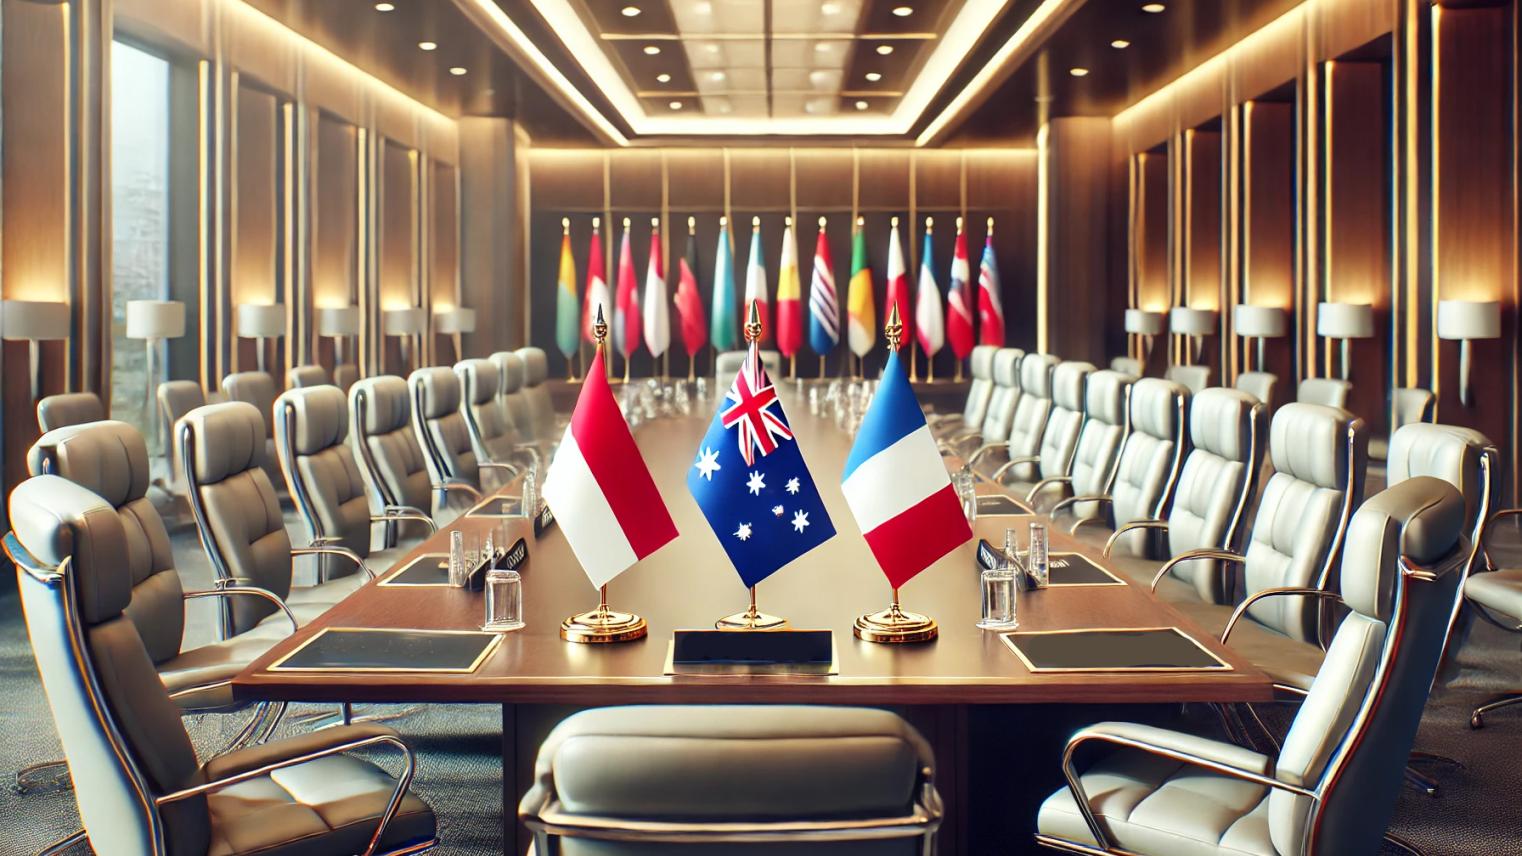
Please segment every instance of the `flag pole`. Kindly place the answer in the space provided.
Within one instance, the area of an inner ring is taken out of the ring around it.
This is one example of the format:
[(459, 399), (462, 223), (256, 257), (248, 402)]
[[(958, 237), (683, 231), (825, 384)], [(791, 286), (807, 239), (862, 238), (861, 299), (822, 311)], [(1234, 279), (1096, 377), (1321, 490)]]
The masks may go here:
[[(757, 587), (752, 584), (749, 588), (749, 605), (746, 611), (727, 616), (716, 621), (714, 628), (724, 630), (775, 630), (785, 628), (789, 622), (784, 618), (761, 613), (757, 606)], [(759, 343), (763, 332), (756, 301), (752, 300), (749, 304), (744, 329), (745, 338), (748, 344), (747, 367), (756, 365), (759, 360)]]
[[(634, 613), (611, 610), (608, 606), (607, 583), (599, 586), (599, 603), (593, 610), (573, 615), (563, 620), (560, 630), (561, 638), (570, 642), (586, 644), (601, 644), (630, 641), (645, 637), (647, 633), (647, 624), (644, 618)], [(599, 303), (594, 323), (595, 346), (594, 355), (602, 355), (606, 361), (605, 341), (608, 329)]]
[[(853, 634), (864, 641), (878, 643), (900, 643), (921, 642), (935, 639), (939, 632), (935, 620), (920, 614), (904, 611), (901, 607), (899, 586), (891, 585), (891, 601), (887, 609), (859, 616), (853, 624)], [(889, 308), (889, 314), (884, 330), (888, 342), (890, 355), (899, 349), (902, 327), (897, 305), (893, 303)]]

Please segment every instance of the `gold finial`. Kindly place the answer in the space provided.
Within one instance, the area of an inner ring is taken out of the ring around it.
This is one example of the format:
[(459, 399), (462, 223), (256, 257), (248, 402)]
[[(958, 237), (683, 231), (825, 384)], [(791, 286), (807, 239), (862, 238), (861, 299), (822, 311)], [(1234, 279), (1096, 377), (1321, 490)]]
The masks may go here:
[(759, 230), (761, 223), (759, 216), (753, 216), (752, 225), (754, 230)]
[(987, 234), (991, 236), (993, 232), (994, 224), (994, 218), (990, 216), (987, 219), (986, 226), (986, 230)]
[(689, 231), (689, 235), (695, 235), (695, 216), (689, 216), (687, 224)]
[(820, 216), (818, 219), (818, 224), (820, 229), (823, 230), (826, 228), (827, 218), (824, 216)]
[(629, 229), (631, 224), (631, 219), (628, 217), (623, 217), (623, 228), (626, 233)]
[(660, 226), (660, 217), (651, 217), (651, 223), (652, 229), (658, 230)]
[(891, 227), (896, 229), (899, 224), (899, 217), (895, 216), (891, 218)]
[(784, 222), (786, 228), (791, 228), (793, 224), (793, 218), (790, 216), (786, 216)]
[(856, 220), (856, 226), (859, 228), (864, 227), (865, 223), (865, 219), (864, 216), (858, 216)]
[(958, 216), (955, 221), (956, 225), (956, 231), (959, 236), (962, 232), (964, 227), (964, 217)]
[(933, 226), (933, 217), (927, 216), (925, 220), (925, 234), (932, 234)]
[(562, 219), (563, 234), (568, 235), (570, 231), (570, 219), (567, 217)]
[(601, 217), (594, 216), (592, 223), (594, 231), (600, 230)]
[(608, 332), (608, 326), (604, 318), (602, 303), (598, 302), (596, 306), (596, 314), (593, 329), (595, 341), (598, 348), (602, 347)]
[(888, 341), (890, 350), (896, 352), (899, 348), (903, 329), (898, 308), (898, 301), (890, 303), (890, 311), (884, 329), (885, 335)]
[(727, 227), (727, 216), (721, 216), (719, 220), (719, 224), (721, 228)]
[(744, 327), (744, 333), (747, 343), (754, 343), (760, 341), (763, 331), (756, 300), (752, 300), (749, 305), (746, 321)]

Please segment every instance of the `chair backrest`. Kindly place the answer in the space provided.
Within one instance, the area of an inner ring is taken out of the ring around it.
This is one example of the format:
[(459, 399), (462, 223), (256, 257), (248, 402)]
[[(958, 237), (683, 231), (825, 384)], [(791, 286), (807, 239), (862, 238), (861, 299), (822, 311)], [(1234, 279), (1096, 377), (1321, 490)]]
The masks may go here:
[(1208, 366), (1196, 365), (1170, 365), (1165, 371), (1165, 379), (1179, 383), (1188, 389), (1192, 395), (1210, 387), (1211, 371)]
[(253, 405), (265, 423), (265, 433), (268, 438), (273, 436), (271, 421), (273, 405), (279, 391), (272, 376), (262, 371), (246, 371), (227, 375), (223, 379), (221, 387), (227, 401), (248, 403)]
[(1273, 397), (1277, 382), (1277, 376), (1273, 373), (1257, 371), (1239, 373), (1233, 388), (1250, 393), (1267, 407), (1273, 407)]
[(172, 438), (174, 425), (187, 413), (207, 403), (204, 391), (198, 382), (186, 380), (161, 382), (157, 390), (157, 399), (162, 418), (163, 447), (166, 451), (166, 456), (171, 462), (172, 476), (177, 485), (183, 488), (184, 471)]
[(1086, 362), (1069, 361), (1058, 364), (1051, 374), (1052, 403), (1049, 420), (1039, 447), (1039, 473), (1041, 477), (1068, 475), (1072, 466), (1084, 421), (1086, 384), (1096, 367)]
[(170, 699), (134, 623), (126, 614), (134, 595), (120, 557), (128, 552), (129, 537), (115, 508), (89, 490), (59, 476), (42, 475), (20, 484), (8, 500), (13, 533), (5, 538), (5, 549), (15, 563), (31, 646), (72, 778), (82, 826), (94, 843), (110, 842), (110, 853), (128, 856), (209, 852), (210, 822), (206, 800), (197, 796), (156, 807), (154, 797), (199, 784), (201, 774), (195, 752), (182, 723), (180, 710)]
[(1296, 398), (1298, 402), (1310, 403), (1339, 408), (1346, 408), (1352, 385), (1348, 381), (1328, 378), (1306, 378), (1300, 382), (1297, 388)]
[[(1109, 370), (1101, 370), (1088, 375), (1085, 394), (1085, 418), (1074, 456), (1071, 471), (1071, 487), (1074, 495), (1095, 495), (1109, 492), (1123, 445), (1130, 426), (1129, 406), (1133, 380), (1131, 376)], [(1096, 510), (1084, 503), (1075, 513), (1083, 517), (1093, 516)]]
[[(1274, 471), (1261, 493), (1247, 549), (1243, 576), (1247, 595), (1277, 587), (1329, 589), (1336, 584), (1332, 576), (1352, 511), (1361, 502), (1367, 457), (1366, 423), (1345, 411), (1321, 405), (1296, 402), (1281, 406), (1271, 421), (1269, 449)], [(1317, 641), (1322, 602), (1303, 597), (1276, 597), (1254, 603), (1247, 613), (1256, 621), (1298, 640)]]
[[(1020, 375), (1021, 393), (1012, 418), (1008, 435), (1008, 454), (1011, 459), (1040, 455), (1043, 439), (1052, 411), (1052, 382), (1054, 369), (1060, 361), (1054, 356), (1043, 354), (1028, 354), (1021, 360)], [(1034, 481), (1038, 475), (1036, 464), (1017, 464), (1010, 469), (1014, 477), (1023, 481)]]
[(479, 486), (478, 462), (464, 418), (460, 411), (461, 391), (458, 378), (451, 369), (444, 367), (432, 367), (415, 370), (408, 378), (413, 427), (427, 463), (429, 476), (434, 484), (442, 484), (455, 478), (474, 486)]
[(1404, 779), (1403, 774), (1440, 657), (1469, 549), (1463, 537), (1463, 503), (1449, 484), (1421, 476), (1392, 487), (1369, 499), (1351, 520), (1341, 573), (1343, 599), (1349, 611), (1338, 627), (1306, 700), (1301, 704), (1272, 768), (1277, 779), (1313, 790), (1320, 800), (1280, 790), (1269, 792), (1268, 833), (1276, 851), (1287, 856), (1378, 852)]
[(332, 384), (327, 371), (322, 365), (308, 364), (291, 367), (287, 373), (287, 387), (293, 389), (327, 385)]
[(353, 364), (343, 363), (335, 366), (333, 372), (333, 384), (347, 393), (359, 379), (358, 367)]
[(468, 359), (457, 363), (453, 366), (461, 387), (461, 413), (465, 420), (472, 445), (478, 460), (507, 462), (519, 440), (517, 434), (499, 402), (499, 377), (496, 365), (489, 359)]
[[(283, 599), (289, 595), (292, 579), (291, 544), (272, 482), (264, 466), (265, 446), (262, 418), (252, 405), (238, 400), (200, 407), (184, 417), (176, 426), (176, 444), (185, 463), (190, 503), (202, 544), (219, 579), (235, 579), (268, 590)], [(276, 609), (272, 604), (257, 598), (222, 599), (225, 636), (249, 630)]]
[(521, 442), (536, 442), (540, 439), (534, 434), (535, 426), (532, 421), (528, 395), (524, 388), (526, 369), (522, 358), (514, 352), (503, 351), (492, 354), (490, 360), (497, 369), (498, 381), (498, 408), (507, 424), (512, 426)]
[(980, 345), (973, 348), (970, 355), (970, 370), (971, 378), (963, 413), (963, 425), (971, 429), (981, 425), (987, 413), (989, 402), (994, 392), (993, 365), (994, 357), (999, 348), (989, 345)]
[(40, 430), (45, 433), (54, 429), (71, 425), (100, 421), (106, 419), (105, 407), (100, 397), (92, 392), (76, 392), (50, 395), (39, 400), (36, 407), (37, 420)]
[[(1160, 518), (1174, 487), (1183, 460), (1185, 421), (1188, 391), (1179, 384), (1159, 378), (1143, 378), (1132, 384), (1130, 400), (1130, 431), (1122, 448), (1112, 488), (1111, 520), (1116, 526), (1134, 520)], [(1122, 538), (1125, 549), (1141, 556), (1145, 542), (1144, 532), (1132, 532)]]
[(397, 376), (383, 375), (358, 381), (349, 391), (349, 419), (352, 441), (371, 500), (372, 513), (380, 514), (386, 506), (406, 505), (427, 512), (435, 511), (426, 459), (412, 426), (410, 397), (406, 381)]
[[(367, 490), (353, 451), (347, 442), (348, 426), (347, 397), (334, 385), (289, 389), (278, 398), (274, 410), (276, 421), (276, 447), (287, 486), (302, 519), (309, 540), (336, 538), (338, 544), (365, 558), (371, 552), (372, 538), (371, 508)], [(324, 567), (319, 578), (329, 579), (357, 571), (353, 563), (336, 556), (320, 556)]]
[(1025, 352), (1016, 348), (998, 348), (993, 357), (993, 389), (980, 429), (983, 442), (997, 442), (1007, 439), (1021, 394), (1020, 381), (1020, 365)]
[(130, 604), (125, 610), (136, 626), (151, 659), (156, 665), (179, 654), (184, 634), (183, 589), (174, 562), (170, 539), (164, 521), (146, 494), (150, 480), (150, 463), (143, 435), (133, 426), (119, 421), (102, 421), (54, 429), (41, 436), (28, 452), (28, 470), (31, 476), (51, 474), (63, 477), (95, 494), (115, 510), (127, 535), (126, 548), (119, 560), (131, 586)]
[(1386, 485), (1393, 486), (1411, 478), (1424, 476), (1442, 479), (1454, 487), (1465, 501), (1465, 532), (1472, 542), (1478, 542), (1484, 524), (1499, 502), (1498, 449), (1484, 434), (1469, 428), (1420, 422), (1416, 422), (1397, 427), (1390, 439), (1386, 473)]
[(1399, 387), (1391, 391), (1392, 409), (1392, 432), (1407, 424), (1432, 421), (1436, 396), (1428, 389), (1414, 387)]
[(1127, 357), (1115, 357), (1110, 361), (1109, 370), (1138, 379), (1144, 374), (1144, 368), (1142, 362), (1138, 359)]
[[(1191, 447), (1180, 474), (1168, 516), (1167, 546), (1169, 557), (1194, 549), (1236, 549), (1245, 521), (1248, 500), (1251, 496), (1264, 442), (1259, 422), (1265, 406), (1250, 394), (1239, 390), (1218, 387), (1205, 389), (1191, 398), (1189, 418)], [(1171, 574), (1191, 585), (1202, 600), (1211, 603), (1227, 603), (1231, 586), (1213, 561), (1191, 561), (1176, 566)]]
[(534, 432), (535, 442), (545, 443), (554, 441), (555, 416), (553, 401), (547, 386), (548, 366), (547, 356), (542, 349), (535, 347), (523, 347), (514, 351), (524, 363), (524, 391)]

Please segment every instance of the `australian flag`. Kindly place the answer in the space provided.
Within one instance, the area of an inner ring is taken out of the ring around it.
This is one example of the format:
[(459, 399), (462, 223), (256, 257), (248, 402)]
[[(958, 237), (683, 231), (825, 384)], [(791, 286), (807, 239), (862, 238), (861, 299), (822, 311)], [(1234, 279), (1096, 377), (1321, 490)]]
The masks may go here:
[(687, 479), (689, 489), (745, 584), (750, 587), (833, 536), (835, 531), (790, 428), (775, 390), (753, 346), (703, 439)]

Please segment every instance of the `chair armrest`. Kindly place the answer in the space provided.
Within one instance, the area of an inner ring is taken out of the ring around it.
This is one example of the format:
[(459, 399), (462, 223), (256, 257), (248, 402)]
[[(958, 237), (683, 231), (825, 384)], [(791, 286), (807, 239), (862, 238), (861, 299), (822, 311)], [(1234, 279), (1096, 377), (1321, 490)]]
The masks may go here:
[(421, 522), (427, 526), (431, 534), (437, 531), (436, 523), (428, 516), (419, 512), (415, 513), (409, 512), (391, 512), (388, 508), (388, 513), (380, 515), (373, 515), (370, 519), (372, 523), (380, 523), (400, 521), (410, 521)]
[(1479, 536), (1480, 542), (1479, 546), (1485, 555), (1485, 571), (1492, 571), (1496, 568), (1491, 562), (1488, 544), (1488, 539), (1491, 532), (1490, 525), (1501, 518), (1522, 515), (1522, 507), (1499, 509), (1486, 520)]
[(1150, 529), (1166, 531), (1168, 527), (1168, 521), (1160, 519), (1153, 518), (1129, 521), (1117, 528), (1107, 540), (1102, 554), (1105, 558), (1109, 558), (1115, 545), (1122, 534), (1129, 531), (1144, 529)]
[(974, 465), (987, 453), (993, 450), (1003, 448), (1007, 451), (1009, 447), (1009, 442), (1006, 440), (985, 443), (978, 447), (967, 460), (968, 465)]
[(208, 590), (184, 591), (181, 599), (186, 600), (219, 597), (246, 596), (259, 598), (273, 603), (285, 616), (289, 621), (293, 632), (299, 629), (299, 623), (283, 600), (272, 592), (262, 588), (232, 584)]
[(1002, 477), (1008, 470), (1017, 465), (1033, 463), (1039, 463), (1040, 455), (1034, 456), (1021, 456), (1009, 458), (1005, 463), (996, 468), (991, 477), (996, 482), (1001, 481)]
[(1281, 596), (1302, 596), (1342, 602), (1341, 596), (1335, 592), (1319, 589), (1300, 587), (1276, 587), (1262, 590), (1249, 595), (1236, 607), (1223, 630), (1220, 641), (1225, 644), (1235, 626), (1253, 604), (1264, 599)]
[(1197, 549), (1184, 552), (1166, 561), (1159, 569), (1152, 581), (1149, 590), (1155, 592), (1162, 579), (1176, 566), (1191, 561), (1206, 561), (1213, 560), (1231, 563), (1245, 563), (1246, 556), (1230, 551), (1214, 549)]
[(1081, 502), (1108, 503), (1113, 503), (1113, 496), (1106, 494), (1093, 494), (1091, 495), (1076, 495), (1059, 501), (1050, 511), (1050, 515), (1055, 517), (1061, 510), (1071, 507)]
[(478, 488), (463, 481), (451, 479), (445, 482), (432, 484), (431, 488), (442, 493), (446, 494), (451, 491), (457, 491), (466, 493), (477, 500), (483, 498), (481, 493)]
[(323, 545), (318, 546), (296, 547), (291, 550), (292, 557), (310, 555), (332, 555), (341, 557), (351, 561), (370, 578), (374, 579), (376, 575), (358, 554), (348, 548)]
[[(415, 768), (415, 757), (410, 747), (389, 729), (377, 730), (361, 726), (350, 726), (312, 732), (278, 743), (233, 753), (207, 763), (202, 770), (212, 780), (199, 785), (155, 797), (155, 805), (162, 806), (186, 799), (219, 791), (243, 782), (326, 757), (375, 746), (388, 745), (397, 749), (404, 757), (404, 766), (363, 856), (374, 856), (387, 828), (396, 815), (412, 781)], [(301, 753), (293, 756), (286, 753), (292, 749)], [(278, 749), (283, 757), (277, 757), (273, 751)]]
[[(1043, 479), (1037, 482), (1027, 493), (1025, 500), (1028, 505), (1033, 504), (1037, 495), (1043, 491), (1055, 485), (1070, 485), (1072, 480), (1071, 476), (1051, 476)], [(995, 477), (997, 481), (997, 472)]]
[(503, 471), (512, 476), (518, 475), (520, 471), (519, 467), (510, 463), (493, 461), (478, 461), (477, 466), (483, 469), (493, 469)]
[(387, 515), (396, 514), (412, 514), (427, 517), (428, 513), (417, 507), (409, 505), (388, 505), (383, 508), (383, 514)]

